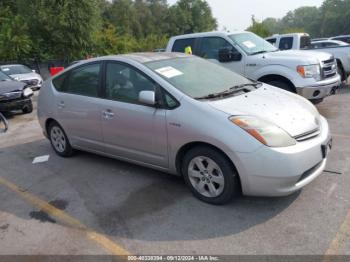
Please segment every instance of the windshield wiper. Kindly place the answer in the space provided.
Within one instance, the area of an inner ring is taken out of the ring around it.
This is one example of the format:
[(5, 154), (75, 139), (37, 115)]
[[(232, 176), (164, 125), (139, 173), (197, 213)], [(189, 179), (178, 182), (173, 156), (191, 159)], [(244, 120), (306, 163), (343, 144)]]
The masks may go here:
[(251, 53), (251, 55), (254, 55), (261, 54), (269, 52), (265, 50), (260, 50), (262, 51), (259, 51)]
[(254, 83), (249, 83), (235, 86), (230, 89), (234, 88), (239, 89), (249, 86), (252, 86), (256, 88), (256, 89), (262, 86), (263, 84), (260, 82), (252, 82)]
[(198, 97), (194, 99), (201, 100), (218, 98), (221, 98), (232, 95), (236, 93), (242, 92), (246, 93), (252, 91), (252, 90), (246, 87), (251, 86), (252, 86), (255, 88), (261, 87), (262, 83), (256, 82), (257, 83), (253, 82), (255, 83), (250, 83), (239, 85), (234, 86), (227, 90), (221, 92), (210, 94), (202, 97)]

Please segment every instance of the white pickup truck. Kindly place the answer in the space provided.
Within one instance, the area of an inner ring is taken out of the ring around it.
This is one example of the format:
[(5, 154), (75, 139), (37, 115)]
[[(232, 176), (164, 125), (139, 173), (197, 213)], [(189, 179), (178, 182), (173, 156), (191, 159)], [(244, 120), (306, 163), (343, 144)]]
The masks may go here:
[(273, 35), (273, 36), (266, 38), (266, 40), (281, 50), (315, 50), (325, 52), (332, 54), (336, 58), (338, 68), (338, 72), (341, 76), (343, 82), (349, 77), (350, 73), (350, 45), (332, 46), (327, 47), (320, 45), (313, 45), (311, 42), (311, 38), (308, 34), (304, 33), (293, 33), (291, 34)]
[(294, 50), (281, 52), (275, 47), (255, 34), (248, 32), (237, 32), (233, 33), (223, 32), (206, 32), (172, 37), (169, 42), (166, 49), (167, 52), (184, 52), (187, 47), (191, 47), (193, 54), (210, 60), (251, 79), (267, 83), (298, 94), (314, 102), (319, 102), (332, 93), (330, 92), (341, 84), (340, 77), (337, 73), (337, 68), (335, 59), (331, 54), (319, 52), (294, 51)]

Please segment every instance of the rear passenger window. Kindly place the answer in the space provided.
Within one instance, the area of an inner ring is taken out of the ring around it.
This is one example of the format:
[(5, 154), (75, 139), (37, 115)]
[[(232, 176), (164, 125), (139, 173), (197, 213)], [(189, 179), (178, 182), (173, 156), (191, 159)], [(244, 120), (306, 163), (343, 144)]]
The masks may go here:
[(287, 50), (292, 49), (293, 45), (293, 37), (285, 37), (280, 39), (279, 49), (282, 50)]
[(99, 63), (94, 63), (96, 64), (91, 64), (81, 67), (74, 69), (70, 72), (69, 78), (65, 87), (65, 91), (69, 93), (88, 96), (97, 97), (98, 95), (98, 91), (100, 79), (100, 67), (101, 67)]
[(183, 53), (185, 52), (185, 48), (190, 46), (192, 49), (192, 51), (194, 51), (195, 39), (196, 38), (189, 38), (187, 39), (180, 39), (175, 41), (172, 50), (172, 52), (178, 52)]
[(64, 82), (67, 76), (67, 73), (65, 73), (53, 79), (52, 82), (57, 91), (63, 91), (64, 87)]

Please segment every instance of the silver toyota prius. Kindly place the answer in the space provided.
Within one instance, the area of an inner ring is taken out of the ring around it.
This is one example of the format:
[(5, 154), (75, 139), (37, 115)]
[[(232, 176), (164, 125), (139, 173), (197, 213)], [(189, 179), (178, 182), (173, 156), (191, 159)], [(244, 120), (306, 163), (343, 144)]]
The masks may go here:
[(225, 204), (239, 193), (256, 196), (282, 196), (290, 194), (302, 188), (323, 172), (332, 140), (327, 122), (310, 102), (299, 96), (265, 84), (251, 81), (216, 64), (194, 56), (175, 53), (138, 53), (126, 55), (102, 57), (79, 62), (45, 82), (39, 96), (38, 109), (38, 117), (45, 135), (50, 141), (55, 152), (62, 157), (69, 157), (77, 149), (127, 161), (182, 176), (195, 196), (203, 201), (213, 204)]

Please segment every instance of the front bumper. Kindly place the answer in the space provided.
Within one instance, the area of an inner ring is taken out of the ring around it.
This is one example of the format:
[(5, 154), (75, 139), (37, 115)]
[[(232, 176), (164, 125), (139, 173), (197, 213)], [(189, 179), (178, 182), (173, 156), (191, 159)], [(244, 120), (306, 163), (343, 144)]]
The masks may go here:
[(317, 99), (322, 99), (330, 95), (332, 90), (333, 89), (339, 87), (341, 84), (341, 78), (338, 74), (336, 77), (333, 77), (329, 79), (318, 82), (309, 86), (301, 87), (297, 87), (296, 89), (298, 94), (310, 100)]
[(0, 112), (5, 112), (17, 110), (21, 110), (26, 107), (32, 105), (32, 101), (31, 98), (26, 98), (22, 99), (18, 99), (10, 101), (0, 101)]
[(308, 184), (321, 174), (325, 168), (328, 157), (324, 155), (324, 151), (325, 145), (329, 146), (328, 142), (331, 141), (329, 129), (327, 121), (322, 116), (321, 121), (321, 134), (316, 137), (306, 141), (299, 142), (294, 146), (282, 148), (272, 148), (264, 146), (255, 152), (238, 154), (237, 158), (240, 160), (235, 162), (241, 181), (243, 194), (253, 196), (285, 196), (299, 190)]

